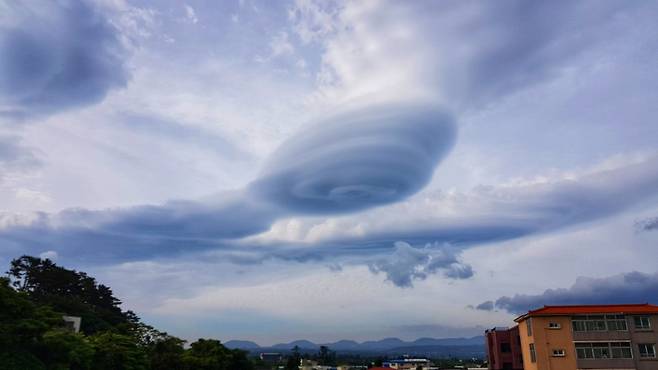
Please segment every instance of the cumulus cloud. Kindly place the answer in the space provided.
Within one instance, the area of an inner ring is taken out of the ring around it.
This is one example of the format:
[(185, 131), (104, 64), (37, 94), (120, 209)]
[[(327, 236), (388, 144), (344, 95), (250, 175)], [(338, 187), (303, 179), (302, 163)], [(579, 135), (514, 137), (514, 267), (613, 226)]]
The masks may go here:
[(445, 246), (440, 250), (438, 245), (431, 245), (429, 244), (422, 248), (415, 248), (405, 242), (396, 242), (394, 251), (390, 256), (376, 260), (369, 265), (372, 272), (377, 273), (382, 272), (386, 274), (387, 280), (400, 287), (412, 287), (414, 280), (425, 280), (430, 275), (442, 271), (447, 277), (457, 279), (463, 279), (471, 277), (473, 274), (471, 267), (460, 261), (458, 251)]
[(58, 256), (58, 254), (56, 251), (50, 250), (48, 251), (46, 251), (39, 254), (39, 257), (42, 259), (49, 259), (53, 261), (57, 260)]
[(517, 314), (547, 305), (597, 304), (646, 303), (644, 302), (657, 303), (658, 291), (658, 273), (651, 274), (634, 271), (617, 275), (600, 278), (579, 277), (573, 285), (569, 288), (548, 289), (541, 294), (535, 295), (517, 294), (511, 297), (505, 296), (498, 298), (495, 303), (496, 308)]
[(648, 218), (636, 221), (635, 226), (636, 230), (641, 231), (653, 231), (658, 230), (658, 217), (651, 217), (653, 218)]
[(261, 176), (249, 186), (250, 194), (297, 214), (329, 214), (351, 212), (400, 201), (417, 192), (429, 181), (438, 162), (452, 147), (455, 136), (455, 127), (451, 117), (443, 111), (433, 106), (421, 105), (383, 104), (352, 110), (320, 121), (311, 129), (286, 141), (269, 159)]
[(0, 61), (0, 114), (16, 118), (24, 118), (35, 115), (52, 113), (75, 107), (88, 105), (101, 101), (111, 89), (127, 85), (128, 73), (125, 65), (126, 53), (117, 30), (99, 10), (87, 2), (78, 0), (63, 2), (10, 2), (3, 5), (3, 14), (0, 18)]

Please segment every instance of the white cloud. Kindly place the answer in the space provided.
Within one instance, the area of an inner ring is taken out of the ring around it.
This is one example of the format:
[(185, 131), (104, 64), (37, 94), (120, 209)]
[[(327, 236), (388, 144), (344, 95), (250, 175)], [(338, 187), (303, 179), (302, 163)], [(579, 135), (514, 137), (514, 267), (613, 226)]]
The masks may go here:
[(199, 21), (195, 11), (194, 8), (187, 4), (184, 4), (184, 6), (186, 14), (187, 19), (191, 22), (195, 24)]
[(53, 261), (56, 261), (58, 257), (58, 253), (56, 251), (50, 250), (48, 251), (46, 251), (39, 254), (39, 257), (43, 259), (49, 259)]

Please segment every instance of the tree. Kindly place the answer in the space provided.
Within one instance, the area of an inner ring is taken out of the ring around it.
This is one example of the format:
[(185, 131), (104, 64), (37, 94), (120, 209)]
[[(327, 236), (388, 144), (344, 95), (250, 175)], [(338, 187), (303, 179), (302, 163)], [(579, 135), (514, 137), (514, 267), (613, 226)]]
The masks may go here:
[[(0, 278), (0, 370), (85, 370), (89, 369), (106, 370), (251, 370), (255, 367), (244, 351), (227, 349), (217, 340), (201, 339), (191, 344), (191, 349), (184, 350), (184, 341), (143, 323), (133, 311), (122, 312), (119, 306), (120, 302), (109, 287), (96, 283), (95, 279), (86, 274), (58, 266), (49, 260), (27, 256), (23, 256), (12, 261), (8, 274), (10, 278)], [(82, 317), (82, 333), (75, 333), (64, 329), (63, 313)]]
[(218, 340), (208, 339), (200, 339), (190, 345), (190, 349), (187, 350), (183, 356), (183, 360), (187, 368), (191, 369), (208, 370), (223, 370), (227, 369), (228, 361), (228, 351)]
[(15, 362), (20, 363), (31, 363), (40, 361), (33, 355), (42, 343), (44, 333), (56, 326), (63, 324), (62, 317), (50, 308), (39, 306), (30, 301), (26, 293), (17, 292), (10, 287), (8, 278), (0, 278), (0, 358), (4, 359), (3, 363)]
[(57, 265), (48, 259), (43, 259), (24, 255), (12, 261), (8, 274), (12, 281), (12, 285), (19, 291), (28, 294), (32, 301), (51, 306), (57, 311), (76, 316), (82, 317), (82, 325), (81, 330), (86, 334), (92, 334), (102, 331), (114, 329), (121, 324), (125, 324), (124, 329), (130, 326), (130, 316), (120, 310), (121, 301), (114, 296), (110, 288), (102, 284), (97, 284), (95, 279), (82, 272), (66, 269)]
[(94, 369), (101, 370), (143, 370), (148, 369), (148, 363), (146, 354), (143, 348), (139, 347), (134, 338), (128, 335), (119, 334), (110, 332), (104, 332), (90, 337), (90, 340), (95, 350), (94, 361)]
[(62, 329), (54, 329), (43, 334), (43, 345), (40, 356), (47, 365), (48, 369), (75, 370), (83, 370), (95, 368), (92, 364), (94, 359), (95, 349), (87, 338), (81, 334)]
[(285, 369), (288, 370), (298, 370), (301, 362), (301, 356), (299, 346), (295, 345), (292, 350), (290, 356), (288, 356)]
[(184, 350), (183, 345), (185, 341), (175, 337), (168, 336), (165, 338), (156, 339), (149, 347), (148, 354), (151, 370), (180, 370), (184, 369), (183, 356)]
[(335, 365), (335, 352), (328, 350), (330, 349), (326, 346), (321, 346), (318, 355), (318, 360), (320, 365), (331, 366), (331, 365)]
[(211, 339), (200, 339), (191, 344), (190, 348), (183, 355), (183, 360), (186, 369), (195, 370), (249, 370), (253, 369), (253, 364), (247, 359), (246, 352), (236, 349), (230, 350), (223, 346), (220, 341)]
[(229, 352), (231, 352), (229, 362), (227, 369), (234, 370), (250, 370), (254, 369), (254, 366), (247, 356), (247, 352), (238, 349), (234, 349)]

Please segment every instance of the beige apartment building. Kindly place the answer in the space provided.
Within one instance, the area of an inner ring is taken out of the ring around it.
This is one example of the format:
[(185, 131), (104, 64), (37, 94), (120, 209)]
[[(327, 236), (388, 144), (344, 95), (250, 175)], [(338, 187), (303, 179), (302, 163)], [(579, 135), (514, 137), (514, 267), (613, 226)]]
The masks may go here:
[(658, 306), (647, 304), (618, 305), (547, 306), (527, 313), (514, 320), (518, 323), (524, 370), (658, 370), (658, 358), (656, 352), (656, 343), (658, 343)]

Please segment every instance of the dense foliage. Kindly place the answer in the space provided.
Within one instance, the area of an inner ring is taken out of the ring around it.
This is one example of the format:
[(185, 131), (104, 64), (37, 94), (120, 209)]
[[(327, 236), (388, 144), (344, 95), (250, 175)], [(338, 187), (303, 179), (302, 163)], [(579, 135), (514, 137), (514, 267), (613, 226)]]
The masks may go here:
[[(185, 341), (169, 335), (141, 322), (136, 313), (121, 310), (121, 301), (114, 296), (111, 289), (84, 273), (66, 269), (49, 260), (27, 256), (23, 256), (12, 261), (8, 274), (9, 278), (0, 278), (0, 370), (66, 370), (96, 369), (101, 370), (252, 370), (254, 366), (243, 351), (226, 349), (218, 340), (198, 339), (187, 350), (184, 346)], [(65, 327), (62, 315), (82, 317), (81, 333), (75, 333)]]

